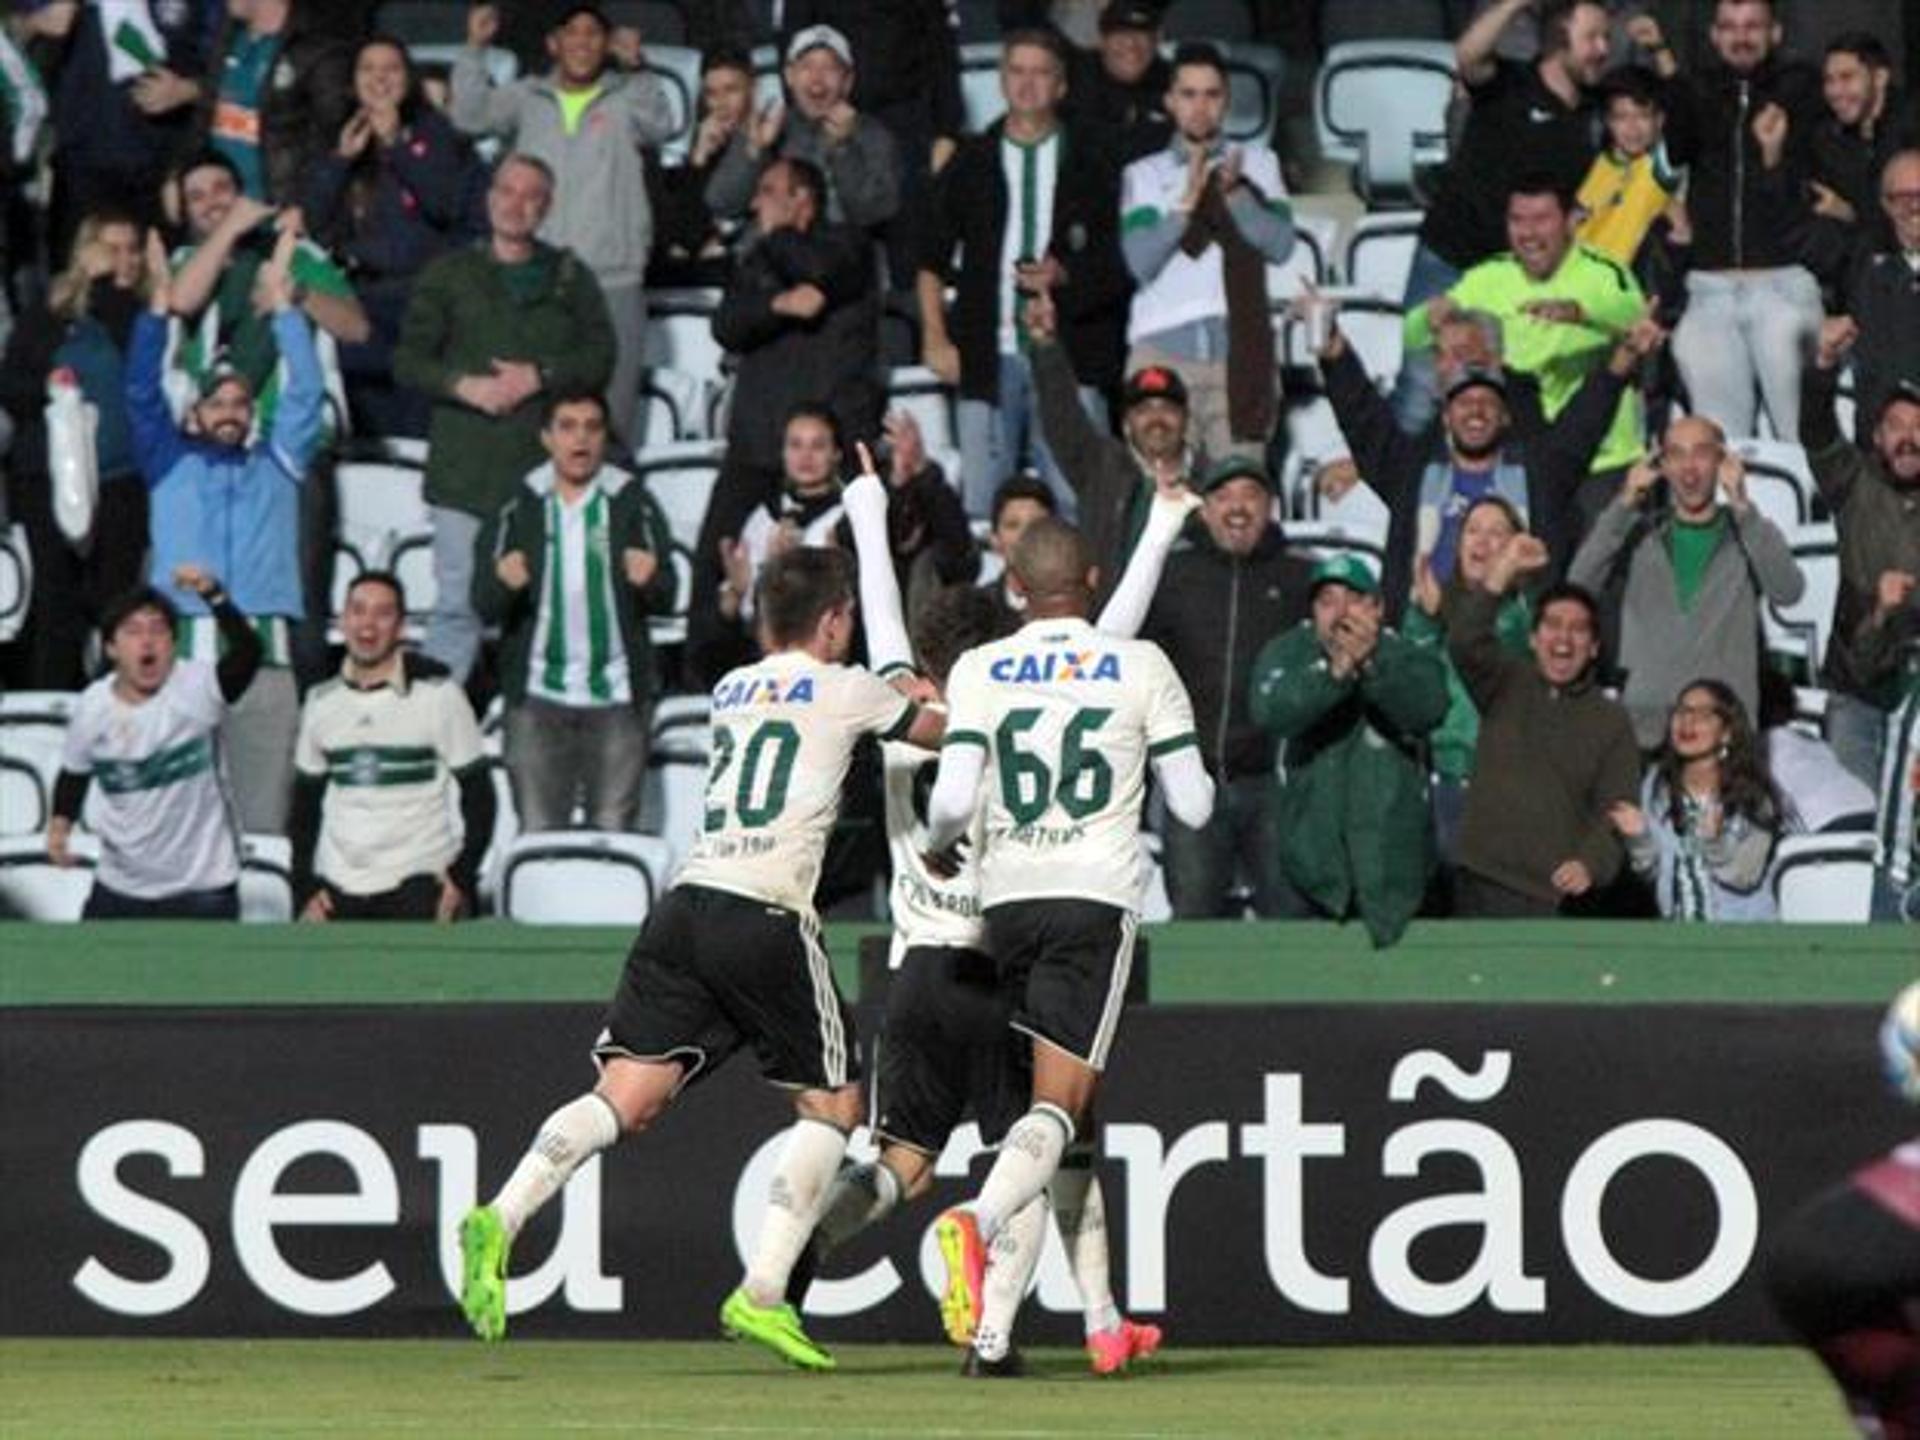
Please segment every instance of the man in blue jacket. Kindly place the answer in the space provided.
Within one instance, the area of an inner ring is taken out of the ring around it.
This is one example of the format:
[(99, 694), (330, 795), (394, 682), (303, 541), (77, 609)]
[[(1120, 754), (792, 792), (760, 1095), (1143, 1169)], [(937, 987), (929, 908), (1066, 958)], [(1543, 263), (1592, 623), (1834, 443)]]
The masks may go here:
[[(311, 329), (298, 307), (291, 267), (297, 234), (283, 230), (262, 278), (287, 376), (269, 437), (250, 443), (256, 400), (246, 379), (217, 365), (209, 370), (183, 431), (172, 419), (162, 386), (171, 285), (164, 247), (155, 233), (148, 239), (149, 309), (135, 324), (127, 365), (127, 393), (136, 463), (150, 491), (151, 575), (159, 585), (183, 564), (224, 576), (235, 602), (260, 630), (263, 667), (245, 696), (229, 710), (221, 741), (245, 832), (285, 833), (299, 705), (289, 661), (288, 624), (304, 616), (299, 567), (299, 490), (322, 437), (323, 383)], [(219, 643), (211, 615), (197, 599), (188, 596), (182, 605), (181, 653), (215, 659)]]

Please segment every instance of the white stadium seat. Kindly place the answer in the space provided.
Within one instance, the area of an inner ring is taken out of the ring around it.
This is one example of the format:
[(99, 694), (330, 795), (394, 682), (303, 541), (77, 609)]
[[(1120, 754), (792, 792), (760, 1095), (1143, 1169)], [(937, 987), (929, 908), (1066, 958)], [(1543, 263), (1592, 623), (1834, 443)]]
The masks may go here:
[(50, 799), (59, 773), (67, 726), (78, 698), (78, 692), (50, 691), (14, 691), (0, 695), (0, 754), (30, 766), (39, 777), (43, 793)]
[(1787, 537), (1806, 584), (1801, 598), (1790, 607), (1767, 602), (1761, 615), (1767, 650), (1805, 668), (1806, 683), (1817, 683), (1831, 633), (1839, 582), (1839, 563), (1836, 534), (1833, 525), (1821, 524), (1788, 531)]
[(643, 810), (643, 824), (667, 842), (676, 867), (686, 856), (703, 827), (710, 744), (710, 702), (705, 695), (669, 696), (657, 704), (652, 720), (648, 784)]
[(1373, 535), (1361, 530), (1325, 521), (1291, 521), (1284, 527), (1287, 548), (1315, 561), (1341, 554), (1355, 554), (1379, 576), (1384, 566), (1383, 543)]
[(1878, 839), (1871, 833), (1841, 833), (1786, 836), (1778, 844), (1774, 861), (1773, 883), (1781, 921), (1796, 923), (1841, 923), (1866, 922), (1870, 917), (1874, 872), (1878, 857)]
[(1344, 283), (1357, 293), (1396, 303), (1403, 301), (1424, 216), (1424, 210), (1376, 211), (1357, 217), (1348, 235), (1342, 272)]
[(670, 163), (679, 164), (691, 147), (700, 88), (701, 52), (679, 43), (655, 43), (655, 38), (647, 35), (643, 53), (642, 70), (661, 83), (666, 93), (672, 113), (672, 132), (659, 146), (662, 156)]
[(1315, 119), (1322, 155), (1329, 160), (1352, 164), (1355, 190), (1370, 206), (1385, 201), (1399, 204), (1420, 196), (1420, 168), (1438, 165), (1447, 159), (1447, 113), (1454, 89), (1454, 47), (1443, 41), (1387, 40), (1349, 42), (1332, 46), (1322, 64), (1315, 85)]
[(24, 759), (0, 752), (0, 836), (33, 835), (44, 831), (50, 816), (50, 798), (36, 766)]
[(1732, 446), (1745, 465), (1750, 496), (1760, 512), (1785, 531), (1827, 517), (1822, 513), (1824, 506), (1804, 448), (1795, 441), (1744, 439)]
[(396, 549), (406, 537), (432, 532), (431, 514), (424, 497), (424, 473), (420, 466), (385, 460), (345, 460), (336, 467), (337, 532), (369, 569), (387, 568)]
[(644, 922), (656, 898), (667, 888), (673, 858), (665, 841), (655, 836), (589, 831), (560, 831), (520, 835), (507, 850), (501, 883), (501, 910), (507, 918), (524, 923), (634, 925)]
[(24, 525), (17, 523), (0, 531), (0, 644), (12, 640), (25, 626), (31, 602), (33, 575), (32, 555)]
[(708, 385), (697, 376), (665, 366), (648, 369), (642, 377), (635, 434), (632, 438), (636, 448), (700, 438), (706, 433)]
[(97, 838), (77, 830), (70, 842), (76, 864), (65, 868), (54, 865), (47, 855), (43, 835), (0, 838), (0, 917), (41, 921), (78, 922), (92, 884), (99, 853)]
[(647, 366), (673, 369), (692, 376), (711, 387), (721, 384), (727, 354), (713, 334), (712, 321), (722, 294), (716, 287), (652, 290), (647, 295), (647, 319), (644, 342), (644, 359)]
[(954, 449), (959, 445), (955, 391), (925, 366), (913, 365), (892, 368), (885, 376), (889, 410), (899, 410), (911, 415), (918, 424), (925, 444), (931, 449)]
[(487, 850), (481, 862), (477, 883), (481, 908), (496, 912), (501, 909), (499, 898), (501, 880), (508, 852), (520, 833), (518, 814), (512, 791), (509, 773), (502, 757), (496, 754), (488, 757), (488, 771), (494, 792), (496, 808), (494, 830)]
[[(463, 41), (447, 42), (415, 42), (407, 44), (407, 53), (417, 66), (450, 70), (465, 48)], [(497, 46), (489, 46), (485, 53), (486, 68), (494, 85), (507, 85), (519, 77), (519, 61), (513, 51)]]

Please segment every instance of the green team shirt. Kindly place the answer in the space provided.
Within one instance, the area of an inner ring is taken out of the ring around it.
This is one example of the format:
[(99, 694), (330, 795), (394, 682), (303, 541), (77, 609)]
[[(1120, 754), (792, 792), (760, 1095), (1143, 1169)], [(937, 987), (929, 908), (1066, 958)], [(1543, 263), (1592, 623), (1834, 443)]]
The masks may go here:
[[(1641, 316), (1646, 298), (1630, 271), (1608, 257), (1584, 245), (1574, 245), (1553, 275), (1542, 281), (1533, 280), (1511, 253), (1504, 253), (1470, 268), (1446, 294), (1461, 308), (1488, 311), (1503, 322), (1506, 367), (1537, 377), (1545, 418), (1556, 420), (1589, 374), (1604, 364), (1619, 335)], [(1595, 472), (1630, 465), (1644, 453), (1643, 399), (1635, 388), (1624, 392), (1613, 422), (1592, 464)], [(1582, 307), (1583, 323), (1567, 324), (1537, 319), (1523, 312), (1525, 304), (1547, 300), (1570, 300)], [(1432, 333), (1425, 307), (1417, 307), (1406, 316), (1405, 337), (1408, 350), (1432, 347)]]
[(1670, 552), (1676, 580), (1676, 597), (1682, 612), (1690, 609), (1726, 526), (1725, 511), (1717, 511), (1712, 519), (1703, 523), (1689, 523), (1676, 518), (1670, 530)]

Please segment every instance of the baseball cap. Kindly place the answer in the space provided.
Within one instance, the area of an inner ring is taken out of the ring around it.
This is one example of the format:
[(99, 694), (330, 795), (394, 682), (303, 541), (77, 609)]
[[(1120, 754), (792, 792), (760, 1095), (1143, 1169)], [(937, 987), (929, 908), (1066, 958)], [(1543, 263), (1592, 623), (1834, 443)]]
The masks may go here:
[(1338, 583), (1360, 594), (1371, 595), (1378, 593), (1379, 582), (1372, 569), (1358, 556), (1349, 552), (1341, 552), (1327, 557), (1316, 565), (1311, 575), (1310, 593), (1316, 593), (1323, 584)]
[(1184, 381), (1177, 372), (1166, 366), (1150, 365), (1137, 371), (1127, 379), (1123, 392), (1123, 410), (1148, 399), (1165, 399), (1186, 408), (1188, 401), (1188, 391)]
[(811, 50), (817, 48), (827, 48), (844, 64), (851, 67), (854, 62), (850, 44), (840, 30), (828, 24), (816, 24), (802, 29), (795, 33), (789, 43), (785, 58), (787, 63), (792, 63)]
[(1459, 395), (1472, 388), (1480, 387), (1492, 389), (1505, 401), (1508, 394), (1506, 382), (1503, 375), (1495, 370), (1479, 367), (1470, 367), (1457, 376), (1445, 391), (1444, 400), (1449, 403)]
[(596, 20), (602, 29), (609, 31), (613, 28), (602, 6), (589, 0), (581, 0), (581, 2), (568, 5), (553, 21), (550, 30), (564, 29), (575, 18), (581, 15), (587, 15)]
[(199, 399), (206, 399), (227, 383), (232, 382), (242, 385), (251, 397), (254, 391), (254, 387), (249, 377), (228, 359), (223, 356), (214, 361), (203, 374), (199, 382), (197, 395)]
[(1239, 455), (1229, 457), (1212, 466), (1202, 478), (1199, 489), (1202, 494), (1208, 494), (1233, 480), (1242, 478), (1254, 480), (1270, 491), (1275, 489), (1274, 480), (1261, 462), (1250, 456)]
[(1161, 23), (1158, 8), (1141, 0), (1111, 0), (1101, 11), (1098, 20), (1098, 29), (1103, 33), (1118, 30), (1157, 31)]

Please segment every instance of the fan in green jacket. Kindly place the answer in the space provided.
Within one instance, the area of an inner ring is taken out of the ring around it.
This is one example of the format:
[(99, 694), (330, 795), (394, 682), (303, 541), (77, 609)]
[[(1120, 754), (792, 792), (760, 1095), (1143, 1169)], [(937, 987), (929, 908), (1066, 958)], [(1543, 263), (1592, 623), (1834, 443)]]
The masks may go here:
[(1314, 573), (1312, 618), (1271, 640), (1253, 664), (1251, 717), (1281, 739), (1276, 778), (1281, 859), (1289, 880), (1321, 910), (1337, 919), (1357, 912), (1377, 948), (1395, 943), (1422, 902), (1431, 866), (1427, 737), (1444, 720), (1449, 703), (1445, 669), (1439, 658), (1384, 627), (1377, 579), (1357, 557), (1342, 554), (1321, 562)]

